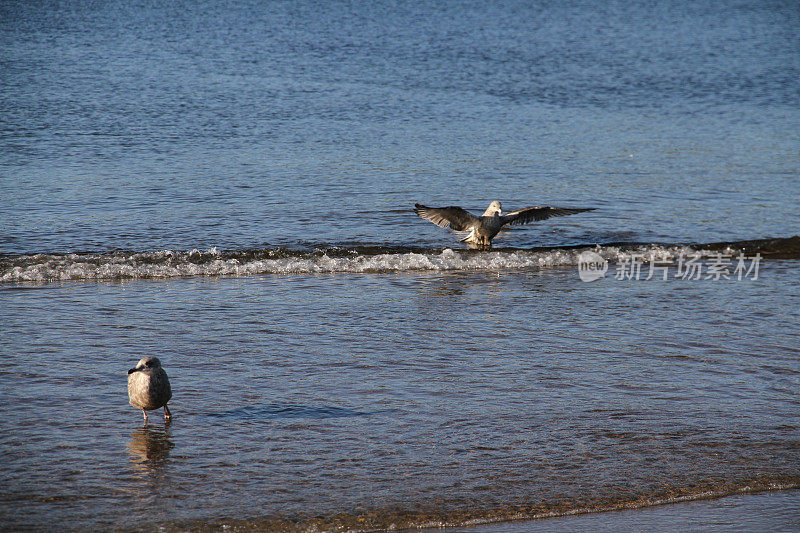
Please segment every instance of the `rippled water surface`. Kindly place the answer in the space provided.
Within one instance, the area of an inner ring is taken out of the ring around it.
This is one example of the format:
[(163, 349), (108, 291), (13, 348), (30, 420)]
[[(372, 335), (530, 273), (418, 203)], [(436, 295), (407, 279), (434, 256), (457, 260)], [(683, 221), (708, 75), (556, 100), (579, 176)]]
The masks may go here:
[[(261, 2), (107, 3), (8, 2), (0, 5), (0, 450), (0, 530), (129, 529), (356, 530), (451, 525), (626, 507), (799, 486), (800, 460), (798, 221), (800, 154), (800, 13), (793, 2), (691, 2), (575, 4)], [(459, 205), (480, 214), (495, 199), (508, 211), (533, 204), (597, 209), (502, 232), (492, 250), (466, 251), (453, 234), (414, 216), (412, 204)], [(126, 400), (125, 371), (146, 354), (160, 357), (172, 381), (171, 423), (154, 411), (147, 426)], [(578, 278), (581, 253), (588, 250), (609, 266), (605, 277), (589, 283)], [(790, 497), (769, 526), (784, 527), (797, 514)], [(681, 277), (678, 269), (697, 252), (704, 275)], [(736, 275), (739, 254), (749, 267), (760, 253), (759, 271)], [(667, 260), (666, 276), (650, 267)], [(712, 271), (726, 260), (725, 276)], [(627, 270), (639, 258), (642, 272)]]
[(517, 246), (629, 240), (731, 240), (797, 234), (800, 47), (796, 38), (800, 15), (792, 2), (735, 3), (667, 2), (652, 6), (613, 1), (599, 7), (545, 3), (345, 3), (240, 1), (225, 6), (201, 2), (76, 4), (13, 2), (1, 6), (3, 67), (0, 71), (2, 118), (0, 252), (23, 252), (238, 248), (309, 243), (446, 244), (453, 240), (409, 214), (414, 202), (482, 210), (495, 198), (507, 208), (549, 204), (600, 208), (565, 222), (509, 234), (503, 244)]
[[(31, 514), (11, 518), (15, 524), (43, 524), (59, 517), (77, 525), (131, 526), (255, 520), (270, 525), (272, 519), (304, 521), (343, 513), (353, 526), (357, 515), (377, 525), (490, 516), (503, 513), (566, 510), (574, 506), (602, 507), (693, 493), (791, 485), (800, 481), (797, 324), (798, 284), (794, 262), (771, 262), (759, 282), (602, 281), (581, 284), (573, 271), (425, 274), (279, 276), (107, 284), (69, 284), (46, 288), (6, 287), (1, 292), (7, 316), (3, 348), (13, 356), (3, 367), (5, 476), (12, 490), (4, 495), (5, 505), (24, 504)], [(156, 412), (146, 428), (124, 396), (125, 370), (143, 353), (159, 355), (172, 378), (174, 422), (165, 426)], [(776, 309), (771, 296), (778, 289), (786, 295), (785, 307)]]

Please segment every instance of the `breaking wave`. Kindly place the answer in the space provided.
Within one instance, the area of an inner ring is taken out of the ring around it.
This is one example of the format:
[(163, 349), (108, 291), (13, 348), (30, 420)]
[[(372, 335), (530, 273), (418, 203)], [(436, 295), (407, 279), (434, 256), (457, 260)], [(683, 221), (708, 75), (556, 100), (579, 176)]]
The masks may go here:
[(590, 249), (612, 263), (635, 256), (672, 262), (682, 255), (699, 253), (706, 257), (722, 253), (733, 257), (743, 254), (753, 255), (758, 253), (765, 258), (800, 259), (800, 235), (795, 237), (705, 244), (670, 244), (614, 243), (599, 245), (582, 245), (554, 248), (471, 250), (369, 246), (331, 246), (308, 250), (295, 250), (284, 248), (222, 251), (214, 247), (208, 250), (90, 253), (16, 255), (0, 255), (0, 282), (30, 282), (43, 283), (72, 280), (115, 280), (171, 278), (195, 276), (244, 276), (258, 274), (372, 273), (412, 271), (491, 271), (513, 269), (543, 269), (577, 264), (580, 253)]

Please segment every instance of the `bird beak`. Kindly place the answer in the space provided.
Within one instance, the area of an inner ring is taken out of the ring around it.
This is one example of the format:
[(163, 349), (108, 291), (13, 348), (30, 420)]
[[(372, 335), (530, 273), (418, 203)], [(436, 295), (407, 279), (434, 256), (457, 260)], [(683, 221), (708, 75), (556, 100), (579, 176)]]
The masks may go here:
[(129, 375), (139, 370), (138, 368), (131, 368), (133, 369), (129, 369), (128, 372)]

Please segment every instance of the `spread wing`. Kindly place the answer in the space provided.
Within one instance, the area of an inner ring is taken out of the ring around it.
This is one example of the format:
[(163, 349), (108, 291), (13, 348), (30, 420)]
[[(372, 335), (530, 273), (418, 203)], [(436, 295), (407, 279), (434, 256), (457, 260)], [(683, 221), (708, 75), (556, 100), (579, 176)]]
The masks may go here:
[(511, 212), (501, 217), (502, 224), (518, 225), (530, 223), (531, 222), (544, 220), (553, 217), (571, 215), (596, 209), (594, 208), (570, 208), (548, 207), (528, 207)]
[(442, 207), (438, 208), (425, 206), (420, 204), (415, 204), (414, 212), (421, 218), (429, 221), (441, 227), (450, 228), (456, 231), (466, 231), (472, 228), (474, 224), (478, 223), (481, 219), (461, 208), (456, 206)]

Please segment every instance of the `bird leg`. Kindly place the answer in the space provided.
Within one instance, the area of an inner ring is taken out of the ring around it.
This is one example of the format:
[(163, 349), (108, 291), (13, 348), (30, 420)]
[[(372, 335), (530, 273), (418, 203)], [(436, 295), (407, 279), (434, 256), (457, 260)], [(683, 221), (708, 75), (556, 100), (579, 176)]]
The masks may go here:
[(171, 418), (171, 414), (167, 406), (168, 405), (164, 405), (165, 416), (165, 420)]
[(145, 424), (147, 422), (148, 418), (146, 411), (143, 408), (142, 410)]

